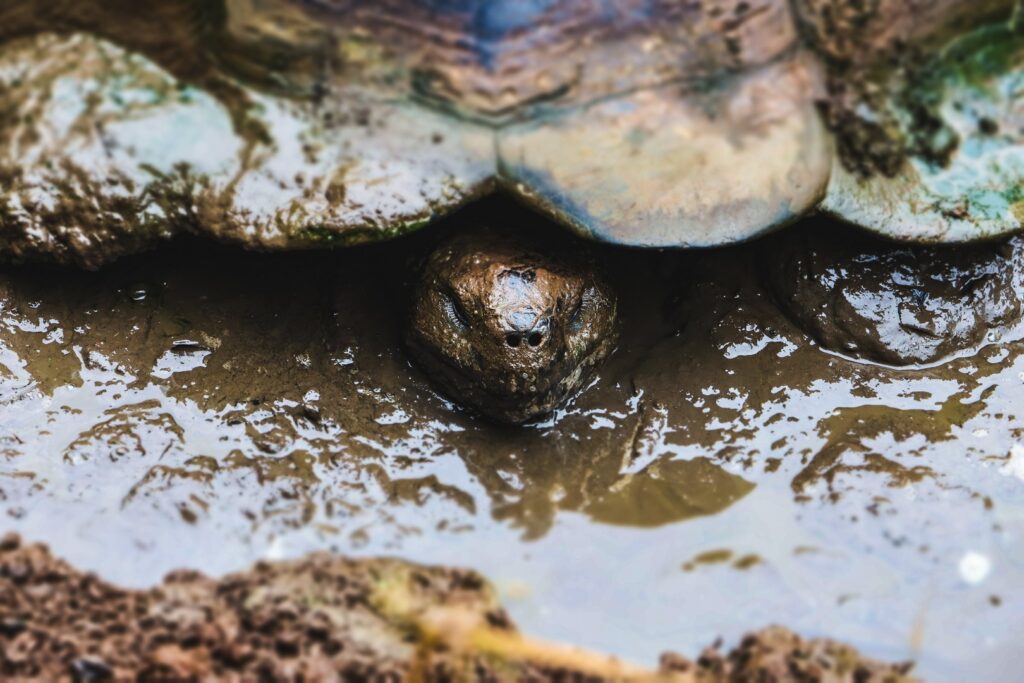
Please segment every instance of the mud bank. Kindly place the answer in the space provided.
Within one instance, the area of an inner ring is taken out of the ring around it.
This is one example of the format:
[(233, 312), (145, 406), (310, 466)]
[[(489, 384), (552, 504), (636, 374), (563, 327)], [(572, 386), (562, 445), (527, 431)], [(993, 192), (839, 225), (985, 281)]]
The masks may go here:
[(418, 566), (391, 560), (344, 560), (322, 552), (294, 562), (260, 564), (250, 570), (214, 581), (192, 571), (174, 573), (148, 592), (118, 589), (53, 557), (44, 545), (24, 545), (16, 535), (0, 539), (0, 673), (8, 680), (126, 681), (131, 680), (278, 680), (563, 681), (567, 680), (764, 681), (909, 681), (910, 664), (887, 665), (861, 657), (854, 649), (826, 640), (806, 641), (778, 626), (750, 635), (728, 655), (711, 647), (695, 662), (670, 652), (662, 656), (660, 671), (645, 671), (612, 658), (522, 638), (499, 605), (492, 587), (472, 571)]

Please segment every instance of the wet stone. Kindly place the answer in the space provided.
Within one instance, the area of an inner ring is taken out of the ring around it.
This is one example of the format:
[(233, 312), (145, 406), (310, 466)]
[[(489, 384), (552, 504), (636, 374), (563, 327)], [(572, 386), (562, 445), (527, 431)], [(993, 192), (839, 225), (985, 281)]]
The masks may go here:
[(109, 681), (113, 679), (113, 672), (107, 664), (101, 659), (94, 657), (82, 657), (72, 661), (69, 667), (69, 672), (72, 678), (75, 683), (97, 683), (105, 681)]

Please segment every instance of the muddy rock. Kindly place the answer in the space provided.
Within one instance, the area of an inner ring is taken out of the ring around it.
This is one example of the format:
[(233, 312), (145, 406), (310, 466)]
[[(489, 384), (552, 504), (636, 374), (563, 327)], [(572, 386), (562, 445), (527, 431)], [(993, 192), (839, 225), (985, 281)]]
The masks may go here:
[(660, 665), (663, 673), (697, 672), (697, 681), (759, 681), (770, 682), (793, 681), (840, 681), (873, 682), (910, 680), (911, 663), (887, 665), (862, 658), (856, 650), (848, 645), (824, 638), (806, 640), (780, 626), (773, 626), (745, 636), (734, 650), (722, 653), (720, 642), (705, 650), (694, 663), (672, 653), (667, 653), (661, 657)]
[(768, 282), (783, 309), (825, 348), (853, 356), (894, 365), (930, 363), (979, 346), (1020, 321), (1024, 296), (1024, 241), (1018, 238), (976, 245), (953, 247), (900, 246), (852, 233), (822, 236), (819, 224), (813, 223), (783, 238), (778, 260), (764, 265)]

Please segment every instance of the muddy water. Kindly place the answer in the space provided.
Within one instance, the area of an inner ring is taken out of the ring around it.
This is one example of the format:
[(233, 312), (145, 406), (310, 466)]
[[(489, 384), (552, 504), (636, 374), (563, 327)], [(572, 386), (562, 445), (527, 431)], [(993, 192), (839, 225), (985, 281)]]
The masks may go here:
[(380, 554), (478, 568), (497, 583), (515, 620), (532, 635), (576, 642), (649, 664), (666, 647), (694, 653), (720, 633), (732, 641), (745, 630), (773, 623), (849, 641), (873, 657), (920, 659), (920, 672), (935, 680), (987, 679), (1024, 662), (1018, 643), (1024, 620), (1024, 364), (1016, 332), (952, 361), (900, 371), (821, 350), (782, 312), (752, 264), (772, 262), (795, 234), (839, 226), (810, 225), (746, 247), (703, 253), (602, 252), (601, 256), (620, 295), (623, 323), (621, 345), (590, 388), (550, 420), (523, 428), (498, 427), (462, 412), (439, 396), (408, 361), (399, 344), (401, 316), (414, 263), (444, 230), (470, 229), (476, 219), (536, 220), (500, 204), (479, 207), (426, 234), (388, 245), (329, 253), (249, 254), (195, 241), (119, 262), (96, 273), (37, 266), (5, 266), (0, 276), (0, 532), (15, 530), (115, 582), (144, 587), (172, 568), (190, 566), (218, 575), (264, 557), (288, 557), (322, 547), (357, 555)]

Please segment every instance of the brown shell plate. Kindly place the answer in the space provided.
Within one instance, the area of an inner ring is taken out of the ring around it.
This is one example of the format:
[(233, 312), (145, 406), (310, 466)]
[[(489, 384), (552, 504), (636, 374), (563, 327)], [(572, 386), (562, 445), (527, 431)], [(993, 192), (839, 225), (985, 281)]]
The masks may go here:
[[(43, 256), (90, 266), (180, 232), (205, 233), (260, 249), (350, 244), (389, 237), (418, 227), (495, 188), (511, 192), (580, 234), (617, 243), (650, 246), (708, 246), (741, 240), (791, 221), (818, 206), (884, 234), (918, 240), (966, 240), (1020, 229), (1024, 210), (1020, 30), (1011, 0), (880, 0), (865, 7), (835, 0), (725, 0), (682, 3), (665, 0), (160, 0), (139, 5), (125, 0), (11, 0), (0, 11), (0, 250), (16, 257)], [(952, 49), (985, 63), (966, 77), (947, 54)], [(920, 139), (920, 129), (955, 139), (948, 144)]]

